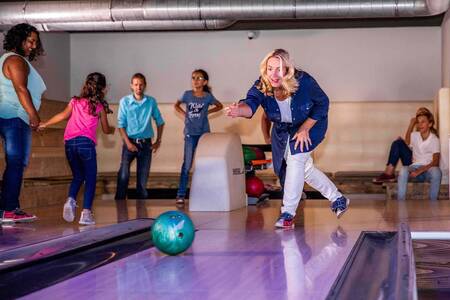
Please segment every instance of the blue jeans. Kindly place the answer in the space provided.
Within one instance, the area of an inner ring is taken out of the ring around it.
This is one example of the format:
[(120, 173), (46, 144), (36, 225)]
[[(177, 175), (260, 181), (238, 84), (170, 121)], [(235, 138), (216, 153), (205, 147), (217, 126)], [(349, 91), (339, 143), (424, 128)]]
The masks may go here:
[(403, 139), (399, 138), (393, 142), (391, 146), (388, 161), (388, 165), (396, 166), (399, 160), (401, 160), (404, 166), (408, 166), (412, 164), (412, 151)]
[[(437, 200), (438, 198), (441, 180), (442, 175), (441, 171), (439, 167), (432, 167), (429, 169), (410, 181), (417, 182), (426, 182), (424, 181), (430, 182), (430, 187), (429, 194), (430, 200)], [(399, 174), (398, 179), (398, 200), (405, 200), (406, 196), (407, 189), (407, 185), (409, 178), (409, 172), (416, 170), (422, 166), (418, 165), (413, 165), (411, 166), (403, 166)]]
[(201, 135), (185, 135), (184, 154), (184, 158), (180, 173), (179, 186), (177, 194), (177, 197), (184, 198), (186, 195), (187, 186), (189, 178), (189, 172), (191, 168), (195, 152)]
[(138, 143), (136, 143), (134, 139), (130, 139), (134, 145), (138, 148), (138, 152), (133, 152), (129, 151), (126, 145), (123, 145), (122, 150), (121, 164), (118, 173), (116, 194), (114, 199), (121, 200), (126, 199), (130, 174), (130, 165), (135, 158), (137, 161), (136, 171), (137, 175), (136, 187), (138, 199), (147, 199), (148, 195), (146, 187), (149, 175), (151, 165), (152, 153), (152, 144), (150, 139), (146, 139)]
[(97, 164), (95, 144), (91, 139), (83, 136), (79, 136), (66, 141), (65, 142), (65, 153), (71, 169), (73, 177), (69, 190), (68, 196), (74, 199), (76, 199), (82, 184), (85, 183), (83, 209), (91, 209), (95, 195), (97, 174)]
[(2, 186), (0, 198), (0, 210), (4, 210), (11, 211), (20, 207), (19, 200), (20, 192), (22, 184), (23, 175), (25, 168), (28, 164), (31, 147), (31, 127), (19, 118), (6, 119), (0, 118), (0, 135), (3, 140), (6, 164), (2, 179)]

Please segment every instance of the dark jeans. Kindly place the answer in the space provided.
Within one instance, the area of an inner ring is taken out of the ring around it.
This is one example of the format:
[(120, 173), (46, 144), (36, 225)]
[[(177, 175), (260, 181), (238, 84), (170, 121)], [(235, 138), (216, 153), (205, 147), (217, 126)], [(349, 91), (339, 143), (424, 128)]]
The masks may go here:
[(118, 172), (117, 187), (115, 199), (121, 200), (126, 198), (130, 174), (130, 166), (135, 157), (137, 160), (136, 172), (137, 176), (136, 186), (138, 199), (145, 199), (149, 197), (146, 189), (146, 185), (148, 180), (152, 156), (152, 148), (151, 139), (146, 139), (137, 143), (136, 140), (130, 139), (139, 150), (136, 152), (130, 152), (124, 143), (122, 149), (122, 155), (120, 168)]
[(187, 186), (189, 178), (189, 172), (191, 168), (195, 152), (201, 135), (185, 135), (184, 154), (184, 158), (180, 173), (179, 186), (177, 194), (177, 197), (184, 198), (186, 195)]
[(86, 137), (81, 136), (65, 141), (65, 153), (71, 169), (73, 177), (69, 190), (68, 196), (74, 199), (76, 199), (82, 184), (85, 183), (83, 209), (91, 209), (95, 195), (97, 172), (97, 164), (95, 144), (92, 140)]
[(399, 138), (392, 143), (390, 150), (388, 161), (388, 165), (390, 164), (395, 167), (397, 164), (399, 160), (401, 160), (403, 165), (404, 166), (408, 166), (412, 164), (412, 151), (403, 139)]
[(2, 179), (2, 186), (0, 198), (0, 211), (3, 210), (11, 211), (20, 207), (19, 199), (24, 170), (28, 164), (31, 147), (31, 127), (19, 118), (6, 119), (0, 118), (0, 135), (3, 141), (6, 164)]

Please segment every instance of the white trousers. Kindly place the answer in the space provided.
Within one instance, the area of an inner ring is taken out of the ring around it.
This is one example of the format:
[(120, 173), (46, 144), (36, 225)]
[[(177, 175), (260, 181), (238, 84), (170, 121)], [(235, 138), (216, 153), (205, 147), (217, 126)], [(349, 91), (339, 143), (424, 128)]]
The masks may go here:
[(286, 212), (294, 216), (295, 216), (298, 205), (300, 201), (305, 182), (313, 188), (320, 192), (327, 199), (332, 202), (342, 196), (342, 195), (332, 181), (322, 172), (314, 167), (311, 152), (304, 153), (300, 153), (292, 155), (288, 146), (285, 153), (286, 167), (286, 172), (284, 188), (282, 213)]

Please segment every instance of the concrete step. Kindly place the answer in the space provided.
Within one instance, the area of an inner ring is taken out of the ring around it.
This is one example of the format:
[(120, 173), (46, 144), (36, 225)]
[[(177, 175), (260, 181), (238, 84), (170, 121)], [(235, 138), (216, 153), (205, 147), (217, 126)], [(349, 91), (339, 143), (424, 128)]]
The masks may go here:
[[(21, 207), (24, 209), (36, 207), (42, 207), (59, 204), (62, 205), (66, 201), (71, 180), (68, 177), (60, 180), (32, 179), (28, 179), (24, 180), (23, 189), (22, 187), (20, 198)], [(96, 196), (102, 196), (104, 188), (101, 184), (97, 184), (96, 191)], [(82, 187), (78, 195), (78, 203), (82, 203), (84, 190)]]
[(64, 134), (64, 130), (66, 129), (60, 128), (47, 128), (46, 130), (41, 132), (37, 132), (33, 131), (32, 136), (32, 145), (33, 149), (36, 147), (57, 147), (64, 148), (64, 139), (63, 141)]

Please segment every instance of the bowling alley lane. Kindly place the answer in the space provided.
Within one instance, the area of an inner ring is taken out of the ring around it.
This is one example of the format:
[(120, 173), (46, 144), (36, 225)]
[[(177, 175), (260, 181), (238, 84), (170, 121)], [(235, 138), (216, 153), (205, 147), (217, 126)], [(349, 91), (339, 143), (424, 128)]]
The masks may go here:
[[(192, 246), (183, 253), (176, 256), (167, 256), (153, 247), (25, 296), (24, 299), (47, 299), (49, 294), (54, 299), (176, 299), (306, 299), (325, 299), (362, 231), (395, 231), (400, 222), (407, 221), (413, 231), (442, 230), (449, 227), (450, 205), (445, 200), (426, 207), (420, 202), (409, 201), (402, 203), (378, 200), (352, 200), (351, 209), (338, 221), (329, 208), (329, 203), (324, 200), (306, 200), (297, 211), (295, 230), (274, 230), (273, 225), (279, 213), (280, 201), (270, 201), (259, 207), (253, 206), (230, 212), (191, 212), (185, 207), (183, 211), (189, 215), (198, 229)], [(128, 201), (125, 214), (123, 205), (110, 200), (97, 201), (95, 209), (99, 227), (134, 219), (138, 216), (153, 218), (165, 211), (177, 209), (172, 201), (163, 200), (153, 201)], [(69, 229), (76, 233), (81, 227), (73, 225), (55, 225), (51, 219), (44, 219), (35, 226), (47, 227), (47, 222), (52, 223), (54, 236)], [(15, 236), (20, 240), (20, 233)]]

